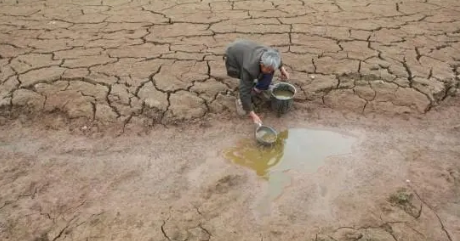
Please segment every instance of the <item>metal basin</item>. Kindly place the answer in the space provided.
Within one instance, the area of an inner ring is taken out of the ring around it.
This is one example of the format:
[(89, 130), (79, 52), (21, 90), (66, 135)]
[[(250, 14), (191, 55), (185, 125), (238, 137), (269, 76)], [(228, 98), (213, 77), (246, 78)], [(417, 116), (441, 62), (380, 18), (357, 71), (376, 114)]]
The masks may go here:
[(265, 146), (270, 146), (276, 143), (278, 136), (277, 132), (272, 128), (261, 124), (261, 123), (257, 124), (256, 123), (255, 137), (258, 143), (261, 144)]
[(271, 107), (274, 112), (276, 112), (277, 116), (279, 117), (283, 114), (287, 113), (291, 108), (293, 104), (294, 98), (296, 94), (296, 89), (294, 85), (288, 83), (282, 82), (283, 83), (279, 83), (275, 84), (271, 92)]

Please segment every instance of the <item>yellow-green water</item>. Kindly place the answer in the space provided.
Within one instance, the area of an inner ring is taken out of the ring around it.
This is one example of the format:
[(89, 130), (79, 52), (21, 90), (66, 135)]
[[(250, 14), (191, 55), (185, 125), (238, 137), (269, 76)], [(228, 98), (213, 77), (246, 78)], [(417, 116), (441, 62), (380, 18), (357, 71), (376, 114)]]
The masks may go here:
[(356, 138), (349, 136), (345, 136), (339, 133), (326, 130), (302, 129), (295, 128), (280, 132), (276, 144), (272, 147), (263, 147), (258, 145), (254, 139), (243, 139), (234, 146), (224, 150), (224, 157), (234, 163), (251, 169), (259, 176), (268, 182), (268, 195), (271, 201), (275, 199), (282, 194), (284, 188), (291, 184), (290, 178), (286, 172), (292, 169), (301, 170), (307, 172), (314, 172), (321, 166), (327, 157), (351, 153), (351, 148)]
[(274, 90), (273, 93), (274, 97), (275, 95), (277, 99), (284, 100), (292, 98), (292, 97), (294, 94), (294, 93), (288, 90)]
[(275, 142), (277, 138), (276, 134), (269, 131), (268, 131), (261, 129), (263, 130), (259, 130), (256, 134), (256, 137), (263, 141), (270, 143), (271, 143)]

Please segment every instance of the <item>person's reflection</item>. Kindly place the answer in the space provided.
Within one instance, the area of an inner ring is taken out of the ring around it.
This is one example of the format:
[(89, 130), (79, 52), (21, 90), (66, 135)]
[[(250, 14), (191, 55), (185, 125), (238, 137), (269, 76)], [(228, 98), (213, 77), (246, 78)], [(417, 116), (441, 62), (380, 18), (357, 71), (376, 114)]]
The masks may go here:
[(277, 141), (275, 145), (271, 147), (265, 147), (257, 145), (254, 140), (247, 140), (240, 142), (237, 146), (230, 149), (224, 152), (224, 157), (238, 164), (252, 169), (256, 171), (257, 175), (267, 180), (268, 180), (268, 175), (269, 169), (277, 165), (280, 161), (284, 154), (284, 149), (285, 141), (288, 137), (288, 130), (279, 133)]

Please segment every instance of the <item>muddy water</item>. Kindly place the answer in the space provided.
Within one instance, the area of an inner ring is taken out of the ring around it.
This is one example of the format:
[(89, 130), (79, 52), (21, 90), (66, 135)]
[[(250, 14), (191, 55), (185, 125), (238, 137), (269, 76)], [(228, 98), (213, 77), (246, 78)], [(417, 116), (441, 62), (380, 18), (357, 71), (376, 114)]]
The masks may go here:
[(266, 130), (262, 129), (256, 133), (257, 138), (258, 138), (263, 141), (270, 143), (275, 142), (277, 138), (276, 134)]
[(274, 92), (273, 90), (273, 95), (278, 99), (283, 100), (287, 100), (292, 98), (294, 94), (294, 93), (288, 90), (275, 90)]
[(326, 130), (304, 129), (293, 128), (280, 132), (276, 144), (272, 147), (263, 147), (258, 145), (254, 139), (246, 139), (242, 140), (232, 147), (224, 150), (224, 157), (234, 163), (251, 169), (260, 177), (268, 181), (268, 189), (267, 196), (270, 201), (274, 200), (282, 194), (284, 189), (291, 184), (291, 180), (287, 172), (292, 169), (300, 170), (307, 173), (316, 171), (323, 163), (327, 157), (351, 153), (352, 144), (355, 142), (355, 138), (351, 136), (346, 136), (336, 132)]

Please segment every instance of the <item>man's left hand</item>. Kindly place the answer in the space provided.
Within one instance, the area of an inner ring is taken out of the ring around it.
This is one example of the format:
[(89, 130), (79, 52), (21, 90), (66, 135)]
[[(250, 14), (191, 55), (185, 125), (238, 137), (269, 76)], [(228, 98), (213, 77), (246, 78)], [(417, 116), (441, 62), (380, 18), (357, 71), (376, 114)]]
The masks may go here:
[(286, 80), (289, 79), (289, 73), (286, 71), (284, 67), (282, 67), (280, 73), (281, 71), (281, 78), (282, 80)]

